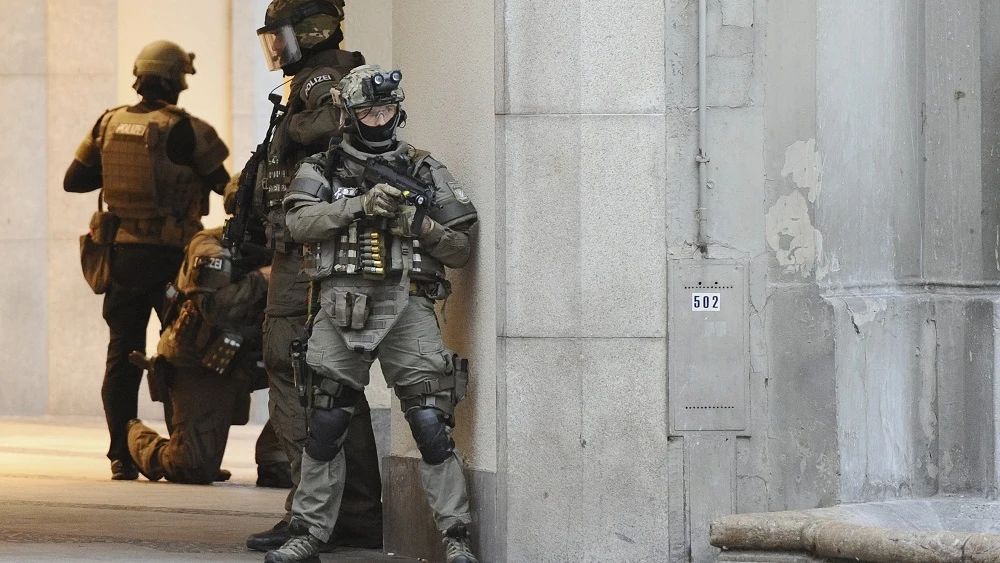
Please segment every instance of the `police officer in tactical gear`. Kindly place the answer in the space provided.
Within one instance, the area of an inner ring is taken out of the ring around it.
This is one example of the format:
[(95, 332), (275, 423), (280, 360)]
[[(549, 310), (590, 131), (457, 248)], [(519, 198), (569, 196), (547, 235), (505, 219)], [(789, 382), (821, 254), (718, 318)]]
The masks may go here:
[[(434, 300), (446, 298), (450, 290), (444, 267), (461, 268), (469, 261), (471, 250), (470, 230), (477, 221), (477, 212), (462, 188), (445, 166), (426, 153), (396, 139), (395, 132), (405, 121), (399, 71), (385, 73), (373, 65), (356, 68), (343, 79), (333, 93), (344, 111), (346, 137), (339, 146), (301, 162), (284, 201), (287, 224), (294, 239), (309, 244), (308, 272), (320, 286), (318, 308), (305, 356), (312, 373), (308, 437), (303, 454), (300, 483), (294, 498), (292, 527), (296, 535), (280, 548), (266, 554), (266, 563), (318, 561), (316, 553), (335, 525), (344, 485), (345, 457), (342, 451), (348, 427), (356, 411), (355, 403), (369, 381), (369, 370), (374, 359), (379, 358), (387, 384), (394, 388), (421, 454), (420, 475), (438, 526), (442, 533), (449, 563), (476, 563), (471, 547), (469, 503), (460, 458), (451, 437), (455, 404), (465, 395), (468, 363), (444, 347), (434, 308)], [(366, 173), (365, 164), (376, 157), (429, 188), (433, 195), (421, 201), (400, 187), (377, 181)]]
[[(248, 422), (251, 391), (267, 387), (266, 373), (258, 365), (261, 355), (261, 332), (270, 266), (270, 254), (254, 240), (244, 243), (238, 255), (223, 244), (221, 228), (199, 232), (186, 248), (185, 260), (174, 284), (167, 292), (169, 301), (166, 321), (158, 347), (158, 355), (149, 364), (148, 382), (155, 399), (163, 402), (170, 439), (164, 438), (137, 419), (129, 423), (129, 448), (140, 472), (152, 481), (164, 478), (174, 482), (200, 484), (229, 479), (229, 472), (220, 469), (231, 425)], [(263, 428), (256, 447), (259, 486), (291, 486), (289, 463), (269, 421)], [(226, 187), (224, 205), (228, 214), (234, 211), (238, 174)], [(263, 225), (258, 216), (249, 232), (263, 235)]]
[(142, 98), (138, 104), (111, 109), (104, 113), (78, 148), (63, 182), (67, 192), (88, 192), (101, 189), (101, 197), (118, 220), (111, 257), (111, 284), (104, 297), (103, 314), (111, 332), (102, 395), (110, 436), (109, 456), (113, 480), (137, 479), (137, 471), (129, 454), (126, 424), (137, 415), (137, 397), (142, 371), (128, 361), (131, 351), (144, 351), (146, 330), (151, 309), (159, 314), (165, 285), (175, 278), (184, 256), (183, 248), (202, 227), (199, 219), (208, 213), (209, 192), (221, 193), (230, 177), (223, 164), (229, 151), (211, 126), (176, 106), (180, 92), (187, 88), (186, 74), (194, 74), (194, 56), (170, 41), (155, 41), (142, 49), (134, 64), (134, 88)]
[[(301, 159), (326, 149), (332, 140), (340, 139), (340, 108), (334, 104), (330, 94), (331, 88), (351, 69), (365, 62), (361, 53), (340, 50), (344, 0), (273, 0), (267, 9), (264, 26), (257, 31), (269, 66), (293, 77), (287, 112), (276, 128), (266, 162), (258, 174), (255, 201), (267, 219), (269, 245), (275, 252), (264, 325), (264, 360), (269, 378), (270, 416), (292, 462), (293, 481), (298, 482), (301, 457), (307, 434), (305, 413), (296, 388), (289, 350), (291, 341), (305, 338), (309, 281), (302, 273), (302, 248), (289, 233), (281, 204), (295, 164)], [(351, 422), (344, 447), (348, 466), (344, 498), (336, 528), (330, 543), (375, 548), (382, 546), (381, 480), (369, 406), (364, 395), (355, 397), (357, 414)], [(286, 517), (271, 529), (250, 536), (245, 544), (251, 549), (266, 550), (278, 547), (288, 540), (293, 488), (286, 500)]]

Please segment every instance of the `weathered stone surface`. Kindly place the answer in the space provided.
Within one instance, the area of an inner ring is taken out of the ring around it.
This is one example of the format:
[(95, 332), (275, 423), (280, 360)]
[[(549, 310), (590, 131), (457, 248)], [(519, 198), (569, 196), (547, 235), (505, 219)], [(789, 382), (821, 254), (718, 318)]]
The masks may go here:
[[(1000, 561), (1000, 534), (978, 533), (976, 527), (992, 531), (997, 524), (969, 516), (992, 514), (998, 503), (969, 499), (933, 499), (926, 500), (850, 505), (825, 509), (727, 516), (712, 522), (711, 544), (726, 550), (737, 550), (739, 556), (725, 553), (717, 561), (811, 561), (800, 558), (805, 554), (833, 560), (851, 560), (878, 563), (955, 563)], [(793, 558), (777, 558), (772, 555), (783, 553)], [(955, 530), (956, 523), (965, 527), (964, 531)], [(915, 518), (906, 518), (906, 514), (916, 514)]]

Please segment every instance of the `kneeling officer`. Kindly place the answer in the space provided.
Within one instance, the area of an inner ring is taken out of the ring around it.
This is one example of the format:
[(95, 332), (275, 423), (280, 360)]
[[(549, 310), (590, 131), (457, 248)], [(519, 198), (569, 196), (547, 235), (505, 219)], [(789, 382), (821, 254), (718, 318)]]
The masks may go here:
[(231, 250), (222, 245), (222, 227), (199, 232), (188, 246), (176, 284), (179, 294), (161, 336), (157, 357), (151, 363), (156, 376), (150, 377), (151, 394), (161, 394), (171, 438), (165, 439), (136, 418), (128, 423), (128, 448), (141, 473), (151, 480), (165, 479), (182, 483), (205, 484), (218, 480), (230, 425), (247, 423), (250, 390), (267, 387), (264, 370), (255, 375), (253, 367), (259, 354), (262, 324), (270, 270), (269, 261), (264, 255), (234, 259)]

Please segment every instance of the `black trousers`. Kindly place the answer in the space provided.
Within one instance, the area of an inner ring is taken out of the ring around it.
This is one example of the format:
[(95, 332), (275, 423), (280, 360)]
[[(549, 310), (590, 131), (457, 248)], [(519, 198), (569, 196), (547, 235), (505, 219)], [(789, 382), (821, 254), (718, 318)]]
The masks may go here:
[(110, 332), (105, 375), (102, 387), (102, 397), (110, 438), (110, 444), (107, 457), (112, 460), (130, 461), (126, 428), (127, 422), (137, 416), (138, 392), (142, 374), (141, 370), (130, 363), (127, 356), (133, 351), (146, 352), (146, 331), (152, 310), (162, 316), (165, 285), (175, 279), (184, 258), (183, 250), (179, 248), (136, 244), (115, 244), (111, 264), (112, 284), (104, 296), (103, 315)]

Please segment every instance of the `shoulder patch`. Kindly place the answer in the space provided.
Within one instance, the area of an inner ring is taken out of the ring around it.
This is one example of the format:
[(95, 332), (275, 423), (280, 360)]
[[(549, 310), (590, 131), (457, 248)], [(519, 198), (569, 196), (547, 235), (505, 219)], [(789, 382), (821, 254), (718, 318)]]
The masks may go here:
[(446, 183), (453, 193), (458, 201), (464, 204), (470, 203), (470, 199), (467, 195), (459, 182), (455, 181), (448, 181)]
[(226, 259), (222, 257), (202, 256), (198, 256), (195, 260), (195, 268), (205, 268), (219, 271), (223, 271), (225, 268)]
[(324, 74), (312, 78), (304, 85), (303, 90), (303, 94), (304, 98), (308, 98), (312, 89), (317, 85), (323, 82), (333, 81), (332, 75), (328, 74)]

